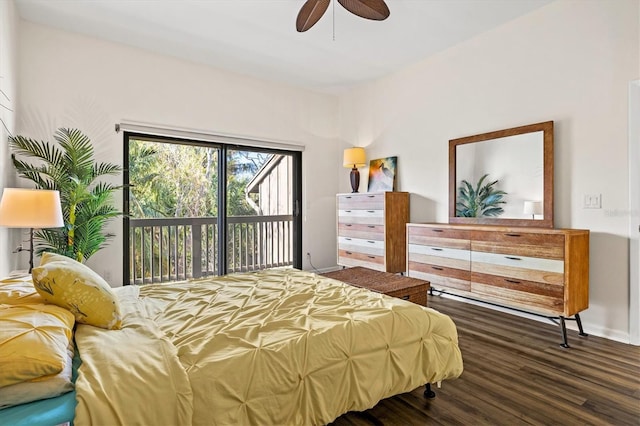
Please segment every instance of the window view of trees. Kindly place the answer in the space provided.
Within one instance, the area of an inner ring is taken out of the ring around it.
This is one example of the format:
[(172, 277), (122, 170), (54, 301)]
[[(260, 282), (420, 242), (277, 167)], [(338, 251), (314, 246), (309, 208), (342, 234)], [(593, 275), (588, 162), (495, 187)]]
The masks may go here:
[[(130, 283), (162, 282), (220, 274), (220, 255), (227, 272), (246, 271), (292, 264), (292, 214), (291, 216), (292, 157), (288, 155), (227, 149), (226, 182), (220, 182), (218, 175), (220, 148), (215, 146), (200, 146), (129, 138), (129, 219)], [(219, 211), (218, 193), (220, 184), (225, 188), (227, 207), (225, 233), (218, 229)], [(225, 250), (219, 254), (220, 239), (225, 241)]]
[[(218, 149), (214, 147), (183, 145), (171, 143), (154, 142), (131, 139), (129, 146), (130, 206), (130, 217), (137, 218), (170, 217), (217, 217), (218, 199)], [(227, 161), (227, 215), (232, 216), (258, 214), (246, 199), (245, 188), (250, 181), (273, 154), (233, 150), (229, 150)]]

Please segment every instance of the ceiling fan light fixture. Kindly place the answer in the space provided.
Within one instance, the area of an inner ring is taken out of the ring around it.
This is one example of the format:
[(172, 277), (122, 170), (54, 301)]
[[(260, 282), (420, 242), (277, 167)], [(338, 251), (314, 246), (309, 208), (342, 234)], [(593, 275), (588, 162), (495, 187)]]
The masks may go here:
[[(390, 16), (390, 12), (384, 0), (337, 0), (346, 10), (355, 15), (367, 19), (380, 21), (384, 20)], [(316, 24), (326, 11), (331, 1), (332, 0), (307, 0), (299, 11), (296, 22), (296, 28), (298, 32), (302, 32), (306, 31)]]

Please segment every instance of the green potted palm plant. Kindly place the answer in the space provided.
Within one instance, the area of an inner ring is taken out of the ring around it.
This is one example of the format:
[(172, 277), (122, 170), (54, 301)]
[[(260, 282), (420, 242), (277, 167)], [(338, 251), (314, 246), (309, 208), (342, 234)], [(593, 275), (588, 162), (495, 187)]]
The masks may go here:
[[(9, 136), (9, 143), (12, 150), (12, 162), (20, 176), (32, 181), (38, 189), (59, 190), (65, 224), (63, 228), (38, 230), (35, 234), (38, 244), (37, 253), (52, 252), (67, 256), (83, 263), (104, 246), (113, 235), (105, 232), (104, 227), (109, 220), (121, 214), (112, 203), (113, 192), (123, 187), (98, 180), (105, 175), (118, 175), (121, 171), (121, 167), (114, 164), (95, 161), (93, 147), (90, 139), (79, 130), (60, 128), (54, 134), (55, 143), (39, 141), (21, 136)], [(33, 163), (28, 162), (26, 158), (35, 159)]]
[(499, 205), (507, 203), (502, 199), (506, 192), (498, 190), (494, 187), (498, 182), (497, 180), (484, 184), (484, 180), (489, 176), (485, 173), (479, 180), (475, 188), (467, 180), (462, 180), (462, 184), (458, 189), (458, 195), (456, 203), (456, 217), (496, 217), (504, 213), (503, 208)]

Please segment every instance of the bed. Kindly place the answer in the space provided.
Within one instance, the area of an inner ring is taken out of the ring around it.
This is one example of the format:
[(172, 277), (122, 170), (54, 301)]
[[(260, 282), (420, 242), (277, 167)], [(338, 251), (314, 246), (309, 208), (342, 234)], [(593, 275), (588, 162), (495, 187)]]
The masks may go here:
[(75, 383), (76, 402), (74, 424), (326, 424), (345, 412), (366, 410), (387, 397), (412, 390), (422, 385), (455, 378), (462, 373), (462, 359), (457, 343), (456, 328), (450, 318), (433, 310), (308, 272), (285, 268), (168, 284), (123, 287), (114, 291), (121, 314), (120, 329), (113, 330), (80, 324), (75, 327), (75, 345), (82, 361)]

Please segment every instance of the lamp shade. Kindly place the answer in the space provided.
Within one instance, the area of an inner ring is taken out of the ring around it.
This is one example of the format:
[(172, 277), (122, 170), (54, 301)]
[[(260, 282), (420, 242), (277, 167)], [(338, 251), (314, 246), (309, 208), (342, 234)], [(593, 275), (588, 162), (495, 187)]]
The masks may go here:
[(542, 214), (542, 203), (539, 201), (524, 201), (524, 206), (523, 213), (527, 215), (535, 215)]
[(366, 165), (366, 157), (364, 148), (360, 147), (352, 147), (344, 150), (343, 162), (343, 166), (349, 168), (358, 167), (362, 167)]
[(61, 208), (59, 191), (34, 189), (10, 188), (4, 188), (2, 196), (0, 200), (0, 226), (15, 228), (55, 228), (64, 226), (64, 221)]

